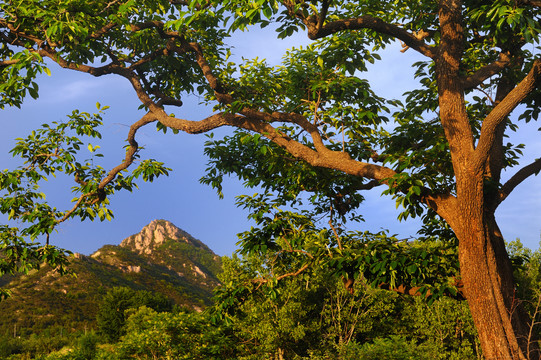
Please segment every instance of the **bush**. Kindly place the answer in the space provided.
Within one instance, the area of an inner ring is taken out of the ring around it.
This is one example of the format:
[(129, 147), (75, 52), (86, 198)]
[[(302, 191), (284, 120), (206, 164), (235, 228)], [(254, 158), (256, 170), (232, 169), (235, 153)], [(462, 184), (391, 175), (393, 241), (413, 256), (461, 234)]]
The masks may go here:
[(96, 355), (97, 351), (98, 337), (95, 333), (91, 332), (91, 333), (83, 335), (79, 338), (75, 353), (77, 355), (76, 359), (87, 360), (94, 359)]
[(431, 360), (437, 358), (437, 352), (434, 348), (416, 344), (415, 341), (409, 341), (400, 336), (392, 336), (388, 338), (380, 338), (376, 339), (371, 343), (366, 343), (359, 347), (358, 345), (352, 344), (345, 347), (344, 359), (350, 359), (359, 358), (365, 360)]
[(126, 319), (125, 312), (130, 309), (137, 309), (141, 306), (145, 306), (153, 309), (159, 312), (167, 312), (172, 310), (172, 302), (161, 294), (156, 294), (146, 291), (136, 291), (132, 289), (123, 287), (117, 287), (109, 291), (105, 296), (102, 303), (99, 308), (98, 313), (96, 318), (99, 331), (109, 342), (116, 342), (125, 332), (124, 326)]
[(354, 341), (349, 342), (338, 347), (337, 351), (338, 355), (326, 352), (324, 356), (311, 354), (310, 360), (328, 360), (332, 359), (347, 360), (355, 360), (359, 359), (366, 360), (432, 360), (437, 358), (437, 348), (425, 344), (419, 345), (414, 341), (410, 341), (400, 336), (392, 336), (388, 338), (376, 338), (373, 342), (369, 343), (360, 344)]

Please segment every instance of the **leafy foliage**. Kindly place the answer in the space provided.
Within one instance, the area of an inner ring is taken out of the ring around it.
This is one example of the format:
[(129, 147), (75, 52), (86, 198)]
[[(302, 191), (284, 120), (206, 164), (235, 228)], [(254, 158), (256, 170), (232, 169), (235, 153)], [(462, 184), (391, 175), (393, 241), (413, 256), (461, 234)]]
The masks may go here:
[(130, 309), (136, 309), (142, 306), (145, 306), (160, 312), (169, 311), (173, 308), (170, 300), (159, 294), (154, 294), (147, 291), (135, 291), (131, 289), (121, 287), (113, 289), (106, 294), (100, 307), (97, 316), (97, 323), (100, 333), (104, 335), (106, 339), (113, 342), (119, 339), (125, 332), (124, 325), (126, 320), (125, 313)]
[(212, 325), (203, 314), (181, 312), (176, 314), (164, 313), (157, 313), (151, 309), (142, 307), (132, 313), (127, 320), (126, 327), (127, 334), (121, 340), (118, 346), (119, 358), (135, 357), (139, 359), (153, 359), (157, 358), (168, 359), (192, 359), (196, 358), (215, 359), (233, 358), (235, 345), (231, 334), (224, 328)]
[[(341, 279), (325, 269), (316, 270), (312, 268), (301, 276), (293, 276), (262, 286), (264, 279), (272, 279), (272, 272), (278, 268), (273, 260), (254, 255), (247, 255), (241, 259), (235, 257), (225, 260), (221, 286), (217, 288), (217, 302), (213, 309), (216, 326), (220, 326), (223, 322), (236, 329), (236, 333), (249, 347), (239, 349), (241, 359), (268, 358), (281, 355), (286, 358), (326, 359), (336, 357), (347, 359), (380, 356), (387, 359), (406, 358), (446, 359), (450, 358), (475, 359), (478, 352), (475, 330), (465, 303), (447, 298), (438, 299), (429, 306), (423, 297), (413, 298), (382, 290), (372, 288), (362, 281), (357, 281), (351, 292), (346, 289)], [(446, 316), (451, 313), (457, 316)]]
[(239, 203), (252, 211), (250, 216), (257, 226), (239, 236), (240, 254), (264, 258), (272, 272), (264, 277), (266, 282), (273, 283), (273, 279), (280, 279), (301, 274), (309, 268), (322, 270), (351, 281), (356, 279), (367, 283), (374, 287), (386, 287), (393, 289), (417, 288), (413, 293), (417, 292), (429, 297), (430, 302), (443, 295), (457, 296), (454, 280), (458, 270), (458, 265), (456, 249), (453, 244), (433, 237), (414, 242), (401, 240), (384, 232), (377, 234), (366, 232), (332, 232), (324, 228), (318, 228), (311, 213), (306, 212), (302, 214), (282, 210), (271, 202), (266, 195), (256, 195), (252, 197), (245, 196), (239, 197)]
[[(254, 359), (280, 356), (298, 359), (360, 358), (405, 359), (477, 359), (481, 356), (475, 329), (466, 302), (443, 297), (428, 305), (426, 298), (405, 296), (380, 289), (374, 289), (359, 281), (355, 283), (353, 294), (345, 289), (341, 280), (324, 269), (310, 272), (305, 276), (287, 277), (269, 287), (261, 286), (260, 278), (271, 271), (265, 260), (254, 255), (225, 258), (216, 306), (207, 312), (159, 312), (147, 307), (131, 308), (126, 313), (125, 333), (116, 344), (102, 344), (103, 340), (90, 333), (73, 338), (33, 336), (19, 340), (7, 338), (0, 350), (16, 359), (15, 350), (31, 352), (36, 358), (66, 345), (64, 349), (53, 352), (45, 358), (51, 360), (83, 358), (87, 359), (164, 358)], [(539, 251), (532, 252), (522, 247), (518, 240), (510, 244), (510, 252), (523, 260), (522, 266), (516, 268), (516, 273), (522, 280), (518, 283), (535, 291), (538, 287), (526, 285), (536, 281), (536, 273)], [(234, 289), (238, 303), (222, 318), (217, 315), (225, 309), (221, 305), (230, 299), (222, 296)], [(536, 294), (529, 296), (535, 306)], [(241, 293), (239, 284), (249, 289)], [(531, 256), (517, 256), (527, 253)]]
[[(168, 174), (169, 169), (160, 162), (153, 160), (144, 160), (129, 174), (120, 173), (113, 179), (107, 179), (107, 171), (96, 161), (103, 155), (97, 151), (101, 146), (88, 143), (86, 147), (91, 155), (89, 159), (79, 160), (85, 141), (81, 138), (100, 139), (101, 135), (97, 128), (102, 125), (102, 114), (107, 108), (97, 103), (98, 113), (90, 114), (85, 112), (73, 111), (66, 122), (43, 124), (41, 128), (32, 132), (27, 138), (17, 140), (17, 144), (10, 152), (23, 160), (23, 165), (15, 170), (4, 170), (0, 172), (0, 212), (7, 215), (9, 220), (29, 225), (21, 229), (4, 225), (0, 226), (0, 275), (27, 272), (34, 268), (39, 269), (41, 263), (45, 263), (57, 269), (62, 274), (66, 273), (68, 251), (49, 245), (49, 238), (56, 226), (66, 220), (78, 217), (82, 220), (88, 219), (111, 220), (113, 214), (109, 207), (109, 196), (120, 190), (132, 191), (136, 186), (134, 179), (141, 178), (145, 181), (153, 181), (155, 177)], [(74, 205), (70, 210), (61, 210), (49, 203), (41, 189), (42, 184), (61, 174), (73, 178), (75, 183), (71, 190), (76, 196), (72, 201)], [(4, 290), (1, 297), (8, 295)], [(45, 242), (45, 246), (38, 243)]]

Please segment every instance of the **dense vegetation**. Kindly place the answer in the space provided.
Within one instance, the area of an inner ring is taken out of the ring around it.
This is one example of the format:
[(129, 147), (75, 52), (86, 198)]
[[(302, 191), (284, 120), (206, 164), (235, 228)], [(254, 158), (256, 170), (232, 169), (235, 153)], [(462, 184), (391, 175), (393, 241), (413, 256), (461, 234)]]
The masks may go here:
[[(223, 272), (220, 276), (221, 285), (216, 289), (215, 304), (201, 313), (173, 307), (164, 296), (122, 288), (115, 288), (109, 291), (99, 304), (97, 321), (85, 331), (60, 333), (59, 328), (48, 328), (38, 333), (14, 335), (8, 332), (1, 334), (0, 357), (4, 359), (85, 359), (234, 359), (356, 359), (461, 360), (482, 358), (479, 342), (466, 302), (445, 297), (428, 304), (427, 299), (419, 296), (413, 297), (370, 287), (358, 281), (350, 292), (346, 289), (342, 280), (326, 271), (311, 272), (301, 277), (289, 277), (269, 287), (262, 286), (257, 280), (270, 271), (268, 259), (235, 256), (225, 259)], [(533, 319), (540, 320), (541, 282), (541, 249), (534, 252), (522, 247), (518, 240), (509, 245), (510, 252), (517, 261), (516, 274), (519, 281), (518, 291), (528, 300), (525, 304)]]

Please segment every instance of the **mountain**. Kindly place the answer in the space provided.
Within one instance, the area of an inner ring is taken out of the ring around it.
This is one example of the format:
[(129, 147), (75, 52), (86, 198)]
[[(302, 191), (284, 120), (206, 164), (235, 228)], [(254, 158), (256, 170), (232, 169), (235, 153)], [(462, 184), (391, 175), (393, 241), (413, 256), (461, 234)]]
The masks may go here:
[(94, 327), (95, 316), (101, 299), (108, 290), (114, 287), (123, 286), (138, 290), (145, 290), (162, 293), (179, 306), (190, 308), (198, 311), (211, 303), (212, 290), (218, 283), (217, 275), (221, 270), (221, 259), (203, 243), (166, 220), (154, 220), (139, 232), (123, 240), (119, 246), (106, 245), (89, 256), (75, 253), (70, 260), (70, 268), (75, 275), (61, 276), (50, 268), (45, 266), (28, 274), (5, 279), (2, 287), (12, 290), (12, 297), (0, 303), (0, 334), (26, 333), (39, 332), (44, 329), (48, 331), (72, 331)]

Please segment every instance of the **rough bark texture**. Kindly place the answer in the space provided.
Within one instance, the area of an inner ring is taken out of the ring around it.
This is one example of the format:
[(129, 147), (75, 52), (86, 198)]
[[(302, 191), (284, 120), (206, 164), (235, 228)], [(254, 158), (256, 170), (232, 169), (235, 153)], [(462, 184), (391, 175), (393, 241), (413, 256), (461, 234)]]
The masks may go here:
[(459, 239), (459, 259), (464, 290), (479, 336), (485, 359), (539, 359), (539, 354), (534, 348), (528, 358), (526, 355), (527, 344), (535, 339), (528, 338), (529, 320), (514, 292), (514, 284), (511, 265), (502, 238), (492, 215), (484, 213), (483, 195), (479, 188), (482, 184), (482, 179), (464, 181), (459, 209), (462, 220), (462, 226), (454, 229)]
[[(459, 240), (459, 260), (464, 290), (479, 336), (484, 356), (489, 360), (506, 359), (539, 359), (539, 354), (525, 354), (528, 338), (528, 318), (518, 305), (514, 292), (513, 273), (507, 253), (493, 216), (494, 208), (488, 205), (485, 198), (484, 185), (490, 151), (497, 148), (502, 121), (494, 122), (494, 128), (488, 129), (482, 134), (479, 147), (475, 149), (468, 117), (465, 110), (464, 85), (460, 79), (459, 67), (462, 55), (463, 33), (461, 22), (462, 2), (454, 0), (442, 0), (440, 4), (440, 22), (442, 38), (436, 62), (439, 94), (440, 118), (449, 142), (457, 186), (457, 208), (449, 221)], [(482, 128), (490, 122), (490, 114)], [(488, 138), (487, 144), (483, 141)]]

